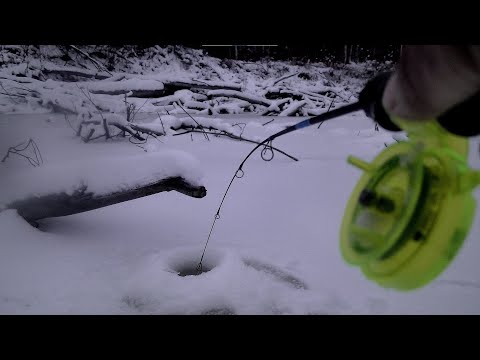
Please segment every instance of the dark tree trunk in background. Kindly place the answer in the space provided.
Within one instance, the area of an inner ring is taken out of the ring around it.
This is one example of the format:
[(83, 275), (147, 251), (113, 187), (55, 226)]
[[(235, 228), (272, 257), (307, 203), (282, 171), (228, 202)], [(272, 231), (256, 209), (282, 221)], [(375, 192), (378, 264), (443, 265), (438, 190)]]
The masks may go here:
[(275, 44), (278, 46), (261, 46), (253, 47), (249, 46), (211, 47), (207, 48), (199, 46), (196, 48), (202, 48), (211, 56), (249, 61), (253, 61), (268, 57), (277, 60), (293, 60), (297, 59), (302, 61), (323, 62), (328, 65), (341, 64), (345, 64), (351, 62), (363, 62), (368, 60), (372, 60), (380, 62), (391, 61), (397, 61), (401, 51), (401, 45), (364, 45), (360, 44), (342, 45), (338, 45), (324, 44), (312, 42), (307, 44)]

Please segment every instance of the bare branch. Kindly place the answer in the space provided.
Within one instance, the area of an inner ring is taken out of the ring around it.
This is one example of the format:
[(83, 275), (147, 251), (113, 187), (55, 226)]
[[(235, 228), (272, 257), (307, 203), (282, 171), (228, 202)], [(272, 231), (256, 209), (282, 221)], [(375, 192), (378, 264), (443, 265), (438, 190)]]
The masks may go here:
[(296, 73), (285, 76), (282, 77), (275, 81), (272, 85), (273, 86), (280, 82), (285, 80), (291, 77), (296, 76), (301, 72), (298, 72)]
[(163, 130), (164, 134), (166, 134), (166, 133), (163, 122), (159, 113), (157, 111), (157, 114), (159, 117)]
[[(221, 131), (220, 133), (208, 132), (209, 133), (215, 135), (228, 137), (236, 140), (250, 142), (258, 145), (260, 143), (253, 140), (248, 139), (236, 136), (236, 135), (229, 133), (225, 131)], [(298, 161), (298, 159), (275, 147), (271, 146), (270, 147), (270, 148), (286, 156), (295, 161)], [(177, 136), (186, 134), (191, 133), (201, 133), (203, 132), (196, 130), (192, 129), (186, 131), (182, 133), (175, 134), (172, 136)]]
[[(5, 88), (2, 83), (1, 81), (0, 84), (1, 88), (5, 91), (5, 93), (1, 93), (10, 97), (13, 103), (18, 104), (18, 102), (14, 99), (12, 97), (12, 93), (11, 95)], [(14, 94), (13, 95), (14, 96), (15, 96), (24, 98), (25, 97), (20, 95)]]
[(178, 104), (178, 105), (192, 120), (198, 125), (199, 129), (203, 130), (204, 134), (204, 135), (208, 141), (210, 141), (207, 134), (203, 129), (203, 126), (198, 123), (182, 106)]
[(67, 45), (87, 58), (94, 63), (97, 67), (97, 69), (103, 68), (103, 70), (111, 75), (112, 75), (112, 73), (108, 71), (104, 65), (98, 61), (94, 59), (89, 55), (83, 51), (77, 48), (76, 46), (72, 45)]
[(135, 138), (141, 141), (145, 141), (146, 139), (137, 134), (132, 130), (124, 126), (117, 123), (110, 124), (115, 127), (119, 128), (119, 129), (129, 133), (130, 134)]
[(91, 131), (89, 132), (86, 137), (82, 137), (82, 140), (86, 143), (90, 141), (90, 139), (92, 136), (95, 130), (93, 128), (89, 130)]
[[(37, 145), (34, 140), (30, 138), (28, 141), (29, 142), (25, 141), (16, 146), (10, 147), (1, 162), (5, 162), (11, 153), (12, 154), (20, 156), (26, 158), (32, 166), (37, 167), (43, 164), (43, 159), (40, 151)], [(31, 146), (32, 146), (35, 158), (21, 153)], [(26, 145), (22, 148), (19, 147), (26, 143)]]

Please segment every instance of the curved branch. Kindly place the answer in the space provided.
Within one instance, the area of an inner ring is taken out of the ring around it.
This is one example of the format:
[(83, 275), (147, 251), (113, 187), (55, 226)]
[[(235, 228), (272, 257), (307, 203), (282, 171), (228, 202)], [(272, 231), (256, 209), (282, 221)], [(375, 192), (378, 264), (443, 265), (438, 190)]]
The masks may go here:
[[(224, 131), (220, 133), (208, 132), (209, 134), (221, 136), (225, 136), (236, 140), (249, 142), (255, 144), (260, 145), (261, 143), (249, 139), (243, 138), (237, 136)], [(299, 161), (298, 159), (275, 147), (271, 146), (268, 146), (272, 149), (286, 156), (295, 161)], [(175, 136), (182, 135), (190, 133), (201, 133), (203, 132), (197, 130), (191, 129), (193, 130), (188, 130), (182, 133), (174, 134), (172, 135)]]

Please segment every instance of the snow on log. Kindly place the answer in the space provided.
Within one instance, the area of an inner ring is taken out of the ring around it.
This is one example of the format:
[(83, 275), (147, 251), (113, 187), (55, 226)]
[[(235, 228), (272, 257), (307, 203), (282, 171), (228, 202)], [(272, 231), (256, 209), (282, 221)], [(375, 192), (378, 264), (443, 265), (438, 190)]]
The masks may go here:
[(235, 103), (224, 103), (226, 104), (222, 104), (214, 106), (213, 110), (214, 110), (219, 114), (238, 114), (243, 112), (244, 108)]
[(186, 108), (193, 109), (202, 110), (210, 108), (210, 106), (206, 103), (195, 101), (187, 101), (183, 103)]
[(294, 102), (283, 111), (278, 115), (280, 116), (292, 116), (304, 106), (308, 103), (304, 100), (302, 101), (300, 101)]
[(276, 87), (271, 87), (266, 89), (267, 90), (264, 96), (268, 99), (290, 98), (291, 98), (295, 100), (300, 100), (304, 98), (304, 94), (298, 91), (292, 90), (288, 90), (284, 88)]
[(279, 113), (281, 112), (280, 107), (281, 106), (289, 102), (290, 100), (289, 98), (285, 98), (285, 99), (274, 101), (272, 101), (272, 103), (267, 109), (260, 113), (260, 115), (264, 116), (273, 113)]
[(156, 106), (161, 106), (168, 105), (172, 104), (176, 102), (180, 102), (184, 103), (188, 101), (193, 101), (194, 99), (194, 94), (192, 91), (185, 89), (181, 90), (178, 90), (172, 95), (165, 96), (155, 101), (152, 101), (152, 104)]
[(253, 104), (257, 104), (262, 105), (268, 107), (271, 105), (271, 101), (258, 96), (243, 93), (238, 91), (230, 90), (211, 90), (206, 94), (210, 97), (220, 97), (218, 96), (227, 97), (234, 97), (243, 100), (247, 101)]
[[(202, 88), (214, 90), (215, 89), (223, 89), (236, 90), (240, 91), (242, 87), (242, 85), (241, 84), (225, 82), (223, 81), (212, 81), (196, 79), (193, 79), (195, 85), (194, 86), (198, 88)], [(201, 84), (205, 87), (200, 87), (199, 84)]]
[(105, 158), (101, 160), (77, 162), (72, 162), (64, 164), (51, 164), (6, 174), (0, 178), (0, 187), (5, 190), (0, 195), (0, 211), (7, 209), (14, 209), (29, 222), (45, 218), (63, 216), (79, 213), (162, 192), (174, 190), (191, 197), (200, 198), (206, 196), (206, 189), (201, 183), (202, 174), (195, 159), (189, 154), (179, 151), (170, 150), (160, 153), (145, 154), (141, 156)]
[(67, 81), (69, 80), (76, 81), (75, 77), (88, 78), (93, 78), (101, 80), (109, 78), (111, 76), (107, 73), (90, 71), (91, 70), (81, 69), (77, 67), (63, 66), (57, 66), (53, 64), (45, 64), (44, 68), (42, 69), (42, 73), (46, 75), (53, 74), (62, 76), (62, 80)]
[(315, 116), (320, 115), (327, 112), (328, 109), (326, 108), (306, 108), (302, 109), (307, 113), (308, 116)]
[(160, 97), (165, 93), (164, 89), (164, 85), (162, 82), (155, 80), (147, 80), (130, 78), (132, 79), (128, 79), (119, 81), (102, 81), (94, 82), (88, 85), (88, 92), (95, 94), (103, 94), (114, 95), (127, 94), (132, 92), (130, 96), (135, 97)]
[(241, 85), (237, 84), (209, 81), (194, 80), (190, 81), (184, 80), (186, 81), (169, 81), (164, 81), (165, 89), (170, 92), (173, 92), (177, 90), (186, 89), (202, 89), (213, 90), (218, 89), (237, 90), (241, 90)]
[(130, 128), (136, 131), (142, 132), (147, 134), (151, 134), (159, 136), (163, 136), (166, 135), (166, 130), (164, 126), (160, 124), (156, 123), (150, 123), (142, 124), (130, 123)]

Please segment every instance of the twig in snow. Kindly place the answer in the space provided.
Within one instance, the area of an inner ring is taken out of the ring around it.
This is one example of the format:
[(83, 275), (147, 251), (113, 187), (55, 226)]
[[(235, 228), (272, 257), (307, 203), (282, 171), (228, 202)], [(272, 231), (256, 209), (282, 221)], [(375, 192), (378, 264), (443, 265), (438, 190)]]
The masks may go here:
[(102, 122), (103, 127), (105, 132), (105, 136), (107, 140), (108, 139), (111, 137), (110, 134), (108, 127), (108, 125), (106, 120), (103, 116), (101, 110), (93, 101), (91, 97), (92, 96), (88, 96), (85, 91), (78, 86), (78, 84), (77, 83), (77, 87), (84, 95), (94, 106), (99, 112), (100, 115), (103, 121)]
[(149, 99), (146, 99), (145, 101), (139, 109), (138, 107), (138, 110), (133, 113), (132, 122), (138, 112), (140, 111), (147, 102)]
[(90, 129), (90, 130), (86, 137), (81, 137), (82, 139), (85, 143), (89, 142), (95, 130), (94, 129)]
[(275, 119), (275, 118), (261, 125), (264, 126), (274, 121)]
[(68, 118), (67, 114), (64, 114), (65, 119), (68, 124), (72, 129), (75, 133), (77, 132), (68, 119)]
[[(241, 128), (241, 132), (239, 136), (240, 137), (241, 137), (243, 133), (246, 126), (246, 123), (236, 123), (231, 126), (237, 126)], [(242, 124), (243, 126), (243, 127), (241, 126)]]
[[(0, 93), (6, 95), (10, 97), (13, 103), (14, 102), (15, 104), (19, 104), (18, 103), (17, 101), (13, 99), (12, 95), (6, 90), (1, 81), (0, 84), (1, 88), (6, 92), (4, 93)], [(14, 94), (13, 95), (14, 96), (15, 96), (24, 98), (25, 97), (20, 95)]]
[(196, 121), (180, 104), (176, 104), (193, 120), (204, 133), (204, 135), (208, 141), (210, 141), (207, 134), (203, 128), (203, 126)]
[[(43, 159), (40, 151), (37, 145), (34, 140), (30, 138), (24, 148), (19, 148), (26, 142), (23, 142), (16, 146), (10, 147), (1, 162), (5, 162), (11, 153), (12, 154), (18, 155), (27, 159), (31, 165), (35, 167), (39, 166), (43, 163)], [(31, 146), (31, 144), (35, 157), (35, 159), (29, 156), (21, 153)]]
[(118, 128), (123, 131), (127, 132), (135, 138), (141, 141), (145, 141), (145, 139), (139, 135), (138, 136), (138, 132), (136, 133), (132, 130), (122, 125), (114, 123), (114, 124), (111, 125), (114, 126)]
[[(328, 110), (327, 108), (327, 113), (329, 112), (335, 100), (336, 96), (336, 93), (330, 104)], [(323, 120), (318, 126), (317, 129), (319, 129), (324, 122)]]
[(159, 116), (159, 119), (161, 123), (164, 134), (166, 134), (166, 133), (163, 122), (159, 113), (157, 111), (157, 115)]

